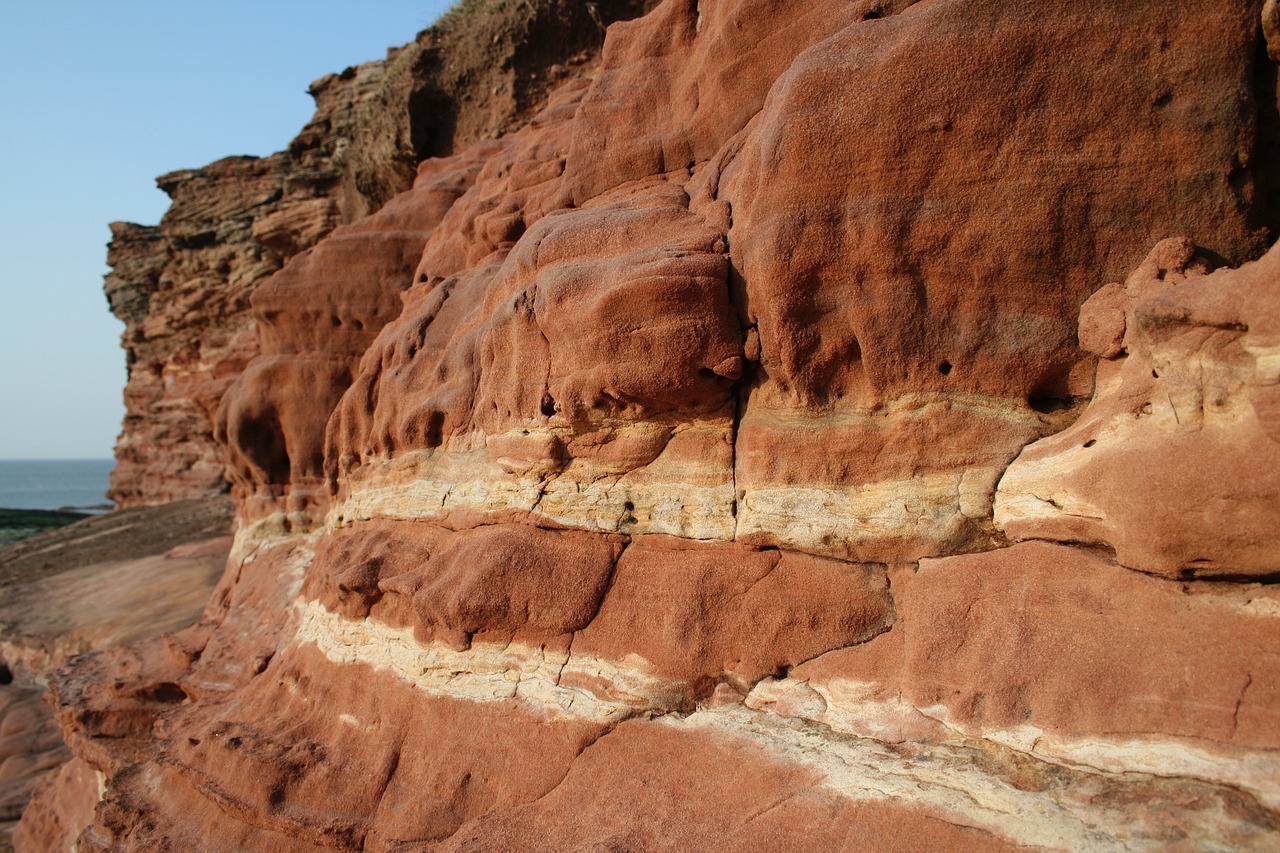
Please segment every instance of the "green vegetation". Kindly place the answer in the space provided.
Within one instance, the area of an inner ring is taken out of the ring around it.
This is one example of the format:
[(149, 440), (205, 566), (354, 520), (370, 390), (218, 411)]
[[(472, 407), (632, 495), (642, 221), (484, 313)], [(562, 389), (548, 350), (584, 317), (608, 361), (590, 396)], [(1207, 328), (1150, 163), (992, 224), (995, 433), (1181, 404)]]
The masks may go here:
[(89, 517), (86, 513), (20, 509), (0, 509), (0, 545), (7, 544), (41, 532), (59, 527)]

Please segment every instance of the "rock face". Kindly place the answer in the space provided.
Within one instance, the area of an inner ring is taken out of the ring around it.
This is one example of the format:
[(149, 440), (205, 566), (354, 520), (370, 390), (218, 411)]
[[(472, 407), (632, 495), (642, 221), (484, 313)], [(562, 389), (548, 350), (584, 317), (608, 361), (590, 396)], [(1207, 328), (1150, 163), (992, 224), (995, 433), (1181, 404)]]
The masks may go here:
[(1128, 567), (1170, 577), (1276, 577), (1280, 572), (1275, 533), (1280, 522), (1280, 251), (1273, 250), (1257, 263), (1213, 272), (1186, 238), (1161, 242), (1123, 285), (1111, 284), (1094, 294), (1081, 310), (1080, 341), (1100, 359), (1095, 397), (1072, 428), (1027, 448), (1004, 475), (997, 497), (996, 520), (1011, 538), (1082, 542), (1114, 548), (1117, 561)]
[(250, 296), (285, 261), (310, 247), (337, 226), (362, 218), (411, 186), (418, 161), (454, 151), (525, 121), (561, 79), (593, 66), (607, 23), (641, 13), (643, 0), (604, 0), (584, 6), (559, 0), (537, 0), (512, 8), (460, 8), (384, 59), (325, 76), (310, 85), (318, 110), (285, 151), (264, 158), (232, 157), (202, 168), (165, 174), (157, 183), (174, 200), (158, 227), (113, 222), (105, 290), (112, 312), (127, 325), (122, 338), (129, 370), (125, 419), (109, 496), (122, 508), (205, 496), (225, 487), (222, 451), (212, 432), (222, 395), (257, 352)]
[(51, 685), (71, 751), (106, 780), (79, 850), (662, 850), (711, 845), (740, 850), (1274, 849), (1280, 838), (1280, 498), (1280, 249), (1266, 250), (1275, 234), (1275, 92), (1260, 3), (1182, 0), (1160, 10), (1101, 0), (1069, 5), (962, 0), (845, 3), (667, 0), (644, 17), (610, 27), (596, 74), (569, 78), (522, 127), (419, 164), (412, 188), (294, 256), (252, 295), (256, 354), (222, 396), (216, 418), (241, 522), (226, 574), (198, 627), (73, 662)]
[(23, 826), (14, 837), (25, 849), (49, 849), (54, 839), (70, 839), (91, 821), (99, 795), (97, 770), (69, 753), (50, 707), (42, 699), (46, 677), (73, 656), (162, 635), (198, 620), (211, 591), (223, 573), (231, 541), (231, 500), (221, 497), (131, 509), (96, 516), (10, 544), (0, 551), (0, 850), (8, 851), (15, 824), (35, 792), (36, 805), (25, 810)]

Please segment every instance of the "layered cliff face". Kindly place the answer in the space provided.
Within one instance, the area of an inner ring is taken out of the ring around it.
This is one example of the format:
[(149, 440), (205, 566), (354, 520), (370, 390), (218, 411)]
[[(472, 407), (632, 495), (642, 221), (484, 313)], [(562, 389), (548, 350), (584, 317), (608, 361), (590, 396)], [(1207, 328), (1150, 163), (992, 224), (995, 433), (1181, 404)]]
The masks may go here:
[(1280, 838), (1280, 431), (1280, 250), (1267, 251), (1275, 225), (1275, 73), (1263, 42), (1262, 4), (1183, 0), (1160, 11), (1100, 0), (1070, 5), (956, 0), (830, 4), (668, 0), (642, 19), (610, 27), (598, 74), (567, 82), (523, 128), (420, 165), (412, 189), (294, 257), (252, 296), (258, 354), (223, 396), (216, 416), (242, 523), (226, 576), (197, 628), (78, 661), (53, 684), (71, 750), (106, 781), (69, 780), (33, 805), (32, 815), (58, 814), (54, 796), (99, 803), (79, 849), (663, 850), (712, 844), (740, 850), (1271, 849)]
[[(341, 78), (325, 78), (311, 87), (317, 99), (318, 113), (289, 151), (263, 158), (233, 157), (202, 168), (164, 175), (158, 182), (174, 201), (158, 227), (113, 222), (106, 293), (113, 312), (127, 324), (122, 339), (129, 367), (124, 427), (116, 448), (117, 462), (109, 495), (119, 507), (160, 503), (217, 492), (224, 484), (222, 452), (212, 437), (212, 417), (226, 388), (257, 352), (247, 301), (258, 285), (281, 266), (284, 259), (313, 244), (343, 220), (342, 196), (352, 193), (334, 159), (385, 79), (384, 62), (364, 65)], [(344, 212), (350, 217), (369, 212), (367, 203)]]
[(311, 83), (317, 112), (285, 151), (264, 158), (231, 157), (203, 168), (170, 173), (157, 181), (173, 201), (158, 227), (113, 222), (105, 289), (112, 312), (127, 325), (122, 338), (129, 370), (124, 421), (109, 495), (120, 508), (204, 496), (225, 487), (222, 452), (213, 435), (214, 418), (223, 394), (257, 351), (249, 297), (286, 260), (310, 247), (338, 225), (359, 220), (411, 186), (419, 160), (454, 151), (522, 124), (560, 80), (594, 66), (606, 24), (641, 13), (644, 0), (606, 0), (585, 5), (558, 0), (538, 0), (517, 4), (464, 4), (408, 45), (388, 51), (387, 59), (353, 67)]

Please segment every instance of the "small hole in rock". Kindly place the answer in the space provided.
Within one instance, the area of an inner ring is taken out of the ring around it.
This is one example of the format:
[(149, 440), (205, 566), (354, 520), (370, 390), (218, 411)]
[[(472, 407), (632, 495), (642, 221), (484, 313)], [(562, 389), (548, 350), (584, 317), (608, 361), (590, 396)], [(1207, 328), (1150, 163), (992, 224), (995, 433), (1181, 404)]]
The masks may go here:
[(952, 364), (948, 361), (944, 361), (939, 364), (938, 369), (941, 374), (945, 375), (949, 375), (952, 370)]
[(139, 698), (169, 704), (183, 702), (188, 696), (177, 683), (169, 682), (163, 682), (154, 685), (150, 685), (138, 691)]
[(331, 322), (332, 326), (337, 327), (342, 326), (342, 321), (338, 316), (334, 315), (335, 316), (331, 316)]
[(624, 509), (629, 512), (633, 511), (635, 507), (633, 501), (628, 501), (624, 503)]
[(873, 20), (881, 18), (881, 12), (874, 10), (872, 10), (867, 12), (862, 16), (862, 20)]
[(1159, 378), (1159, 375), (1157, 371), (1153, 369), (1151, 373), (1152, 377), (1155, 378)]
[(432, 448), (440, 446), (443, 442), (443, 434), (444, 412), (432, 411), (427, 417), (423, 434), (423, 437), (427, 447)]
[(1068, 397), (1059, 397), (1047, 395), (1033, 395), (1028, 398), (1028, 404), (1031, 409), (1042, 414), (1048, 414), (1069, 409), (1074, 401)]
[(1096, 444), (1096, 439), (1091, 439), (1083, 443), (1083, 448), (1090, 448)]

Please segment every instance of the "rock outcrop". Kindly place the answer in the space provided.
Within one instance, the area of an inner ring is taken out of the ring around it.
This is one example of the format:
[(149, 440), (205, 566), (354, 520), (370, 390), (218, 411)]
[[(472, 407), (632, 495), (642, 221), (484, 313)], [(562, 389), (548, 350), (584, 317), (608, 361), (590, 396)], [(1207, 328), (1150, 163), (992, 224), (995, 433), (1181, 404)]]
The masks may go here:
[(161, 635), (197, 621), (212, 590), (223, 573), (231, 541), (232, 506), (227, 497), (177, 502), (158, 507), (141, 507), (95, 516), (9, 544), (0, 551), (0, 851), (9, 851), (15, 823), (35, 791), (45, 788), (46, 808), (31, 810), (17, 839), (41, 839), (25, 847), (44, 848), (43, 840), (73, 836), (92, 820), (98, 796), (96, 769), (69, 753), (51, 709), (42, 699), (48, 675), (71, 657)]
[[(241, 522), (226, 576), (195, 628), (75, 661), (51, 685), (70, 749), (105, 781), (70, 778), (32, 806), (33, 821), (101, 793), (92, 822), (78, 832), (79, 850), (661, 850), (713, 845), (735, 850), (1271, 849), (1280, 843), (1280, 349), (1280, 248), (1275, 249), (1275, 65), (1267, 58), (1262, 3), (1180, 0), (1159, 10), (1108, 0), (1062, 4), (956, 0), (848, 3), (666, 0), (643, 18), (610, 26), (596, 74), (569, 78), (522, 127), (419, 164), (413, 187), (293, 257), (252, 295), (257, 353), (223, 394), (216, 415)], [(69, 819), (44, 838), (70, 841)]]
[(459, 8), (407, 45), (389, 50), (386, 59), (366, 63), (312, 82), (317, 113), (285, 150), (267, 157), (231, 157), (202, 168), (172, 172), (157, 180), (173, 202), (158, 227), (113, 222), (105, 290), (112, 312), (127, 325), (122, 337), (129, 369), (125, 418), (109, 495), (121, 508), (199, 497), (224, 489), (222, 452), (212, 433), (222, 395), (257, 352), (249, 300), (259, 285), (290, 258), (308, 248), (339, 225), (363, 218), (411, 186), (420, 159), (449, 153), (523, 123), (561, 80), (594, 66), (606, 24), (641, 13), (644, 0), (606, 0), (585, 4), (554, 0), (528, 0), (519, 4), (482, 4)]

